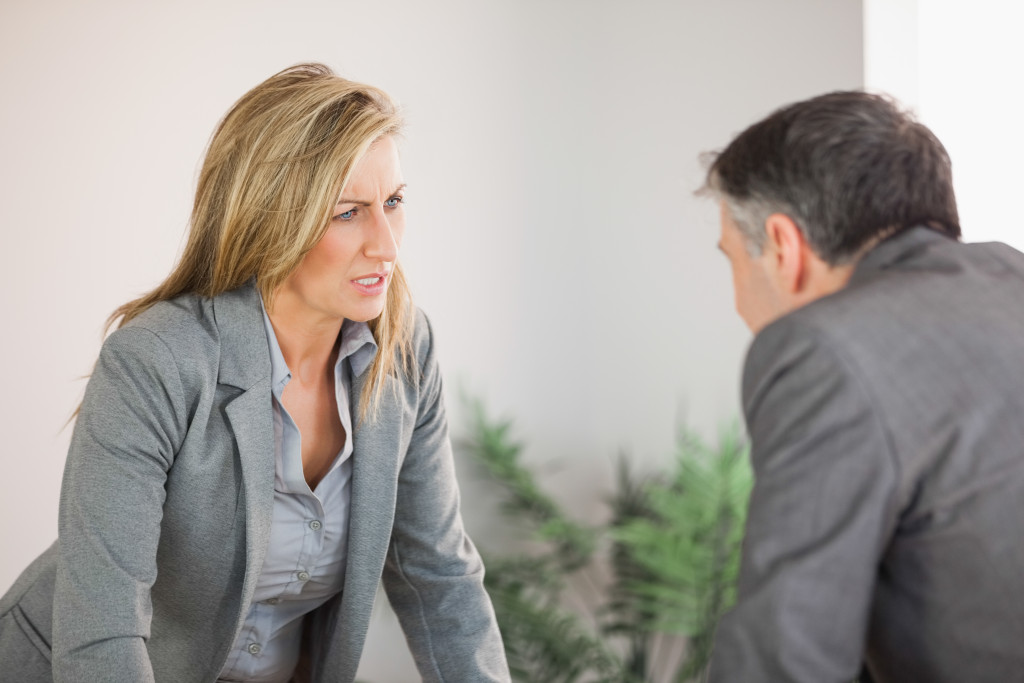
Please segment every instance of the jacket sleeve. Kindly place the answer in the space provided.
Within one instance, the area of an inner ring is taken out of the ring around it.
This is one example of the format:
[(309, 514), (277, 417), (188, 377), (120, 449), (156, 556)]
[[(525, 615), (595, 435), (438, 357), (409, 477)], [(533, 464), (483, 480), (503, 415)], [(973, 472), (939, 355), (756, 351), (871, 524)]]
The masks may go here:
[(154, 333), (136, 326), (116, 330), (105, 342), (85, 393), (69, 450), (61, 492), (59, 516), (59, 552), (54, 600), (53, 672), (56, 683), (76, 683), (101, 680), (113, 683), (142, 683), (154, 681), (146, 644), (150, 633), (151, 607), (149, 591), (156, 577), (156, 552), (159, 538), (166, 476), (185, 432), (187, 420), (181, 380), (171, 352)]
[(860, 670), (878, 563), (893, 528), (898, 475), (887, 434), (860, 374), (822, 334), (782, 320), (764, 330), (751, 347), (744, 376), (744, 406), (751, 442), (755, 482), (750, 501), (736, 605), (721, 621), (715, 639), (709, 678), (716, 683), (772, 681), (844, 683), (854, 679)]
[[(384, 587), (401, 624), (421, 676), (425, 682), (510, 681), (502, 643), (489, 597), (483, 587), (484, 568), (476, 549), (464, 531), (459, 509), (459, 497), (442, 395), (442, 383), (432, 342), (421, 362), (420, 400), (414, 432), (399, 475), (394, 527), (383, 574)], [(421, 314), (417, 324), (430, 326)]]

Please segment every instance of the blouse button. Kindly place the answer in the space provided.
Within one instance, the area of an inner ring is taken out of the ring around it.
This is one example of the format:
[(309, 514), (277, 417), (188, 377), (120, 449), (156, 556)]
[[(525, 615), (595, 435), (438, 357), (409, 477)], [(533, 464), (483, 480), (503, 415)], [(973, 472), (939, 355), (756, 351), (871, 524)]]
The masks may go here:
[(317, 531), (322, 528), (322, 523), (318, 520), (312, 520), (309, 524), (309, 526), (312, 530)]
[(248, 652), (253, 655), (259, 655), (262, 649), (260, 645), (256, 643), (253, 643), (248, 646)]
[(309, 580), (310, 579), (310, 575), (307, 571), (302, 571), (298, 573), (297, 577), (299, 580), (304, 582)]

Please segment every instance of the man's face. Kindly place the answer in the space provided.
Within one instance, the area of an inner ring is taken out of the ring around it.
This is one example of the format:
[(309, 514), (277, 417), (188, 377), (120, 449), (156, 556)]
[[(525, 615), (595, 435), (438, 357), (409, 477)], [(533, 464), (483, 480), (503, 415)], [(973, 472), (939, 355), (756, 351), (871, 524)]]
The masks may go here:
[(721, 201), (721, 238), (718, 246), (730, 261), (732, 271), (736, 310), (754, 334), (783, 314), (786, 310), (769, 274), (771, 253), (767, 246), (760, 256), (750, 256), (743, 235), (735, 223), (725, 203)]

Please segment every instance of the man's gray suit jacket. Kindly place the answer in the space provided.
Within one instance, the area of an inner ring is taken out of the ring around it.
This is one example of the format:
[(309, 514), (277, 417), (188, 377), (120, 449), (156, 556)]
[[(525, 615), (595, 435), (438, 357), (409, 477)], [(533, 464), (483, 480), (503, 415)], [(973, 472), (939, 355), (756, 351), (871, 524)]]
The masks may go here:
[(1004, 683), (1024, 680), (1024, 255), (1002, 244), (965, 245), (925, 228), (916, 228), (883, 241), (861, 260), (846, 288), (777, 320), (758, 334), (749, 351), (743, 379), (743, 398), (755, 472), (736, 607), (719, 624), (710, 677), (717, 683), (771, 681), (850, 682), (866, 663), (863, 679), (884, 683)]
[[(52, 679), (71, 683), (214, 682), (246, 616), (265, 555), (272, 516), (275, 463), (269, 351), (257, 291), (248, 285), (211, 299), (188, 295), (156, 305), (107, 338), (89, 383), (73, 435), (61, 493), (58, 541), (28, 568), (0, 602), (0, 682), (35, 683)], [(509, 677), (492, 608), (482, 585), (483, 565), (462, 527), (438, 369), (428, 321), (417, 311), (414, 333), (415, 369), (411, 378), (389, 378), (378, 419), (355, 427), (347, 569), (342, 592), (306, 617), (303, 658), (295, 681), (353, 681), (381, 577), (424, 681), (506, 681)], [(352, 380), (351, 405), (356, 405), (370, 370)]]

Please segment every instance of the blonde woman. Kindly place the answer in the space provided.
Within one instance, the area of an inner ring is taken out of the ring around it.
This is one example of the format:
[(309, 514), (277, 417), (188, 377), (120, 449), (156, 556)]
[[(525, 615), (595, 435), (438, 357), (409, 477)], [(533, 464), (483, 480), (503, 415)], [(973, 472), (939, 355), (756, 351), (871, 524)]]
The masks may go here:
[(187, 245), (177, 267), (159, 288), (113, 313), (119, 327), (105, 341), (77, 417), (61, 493), (58, 541), (29, 567), (0, 602), (0, 681), (138, 682), (293, 681), (353, 681), (381, 577), (424, 681), (506, 681), (509, 676), (492, 608), (482, 586), (483, 566), (461, 523), (437, 362), (428, 320), (412, 306), (397, 257), (404, 229), (404, 183), (394, 140), (402, 122), (384, 92), (339, 78), (319, 64), (288, 68), (251, 90), (229, 111), (212, 138), (199, 179)]

